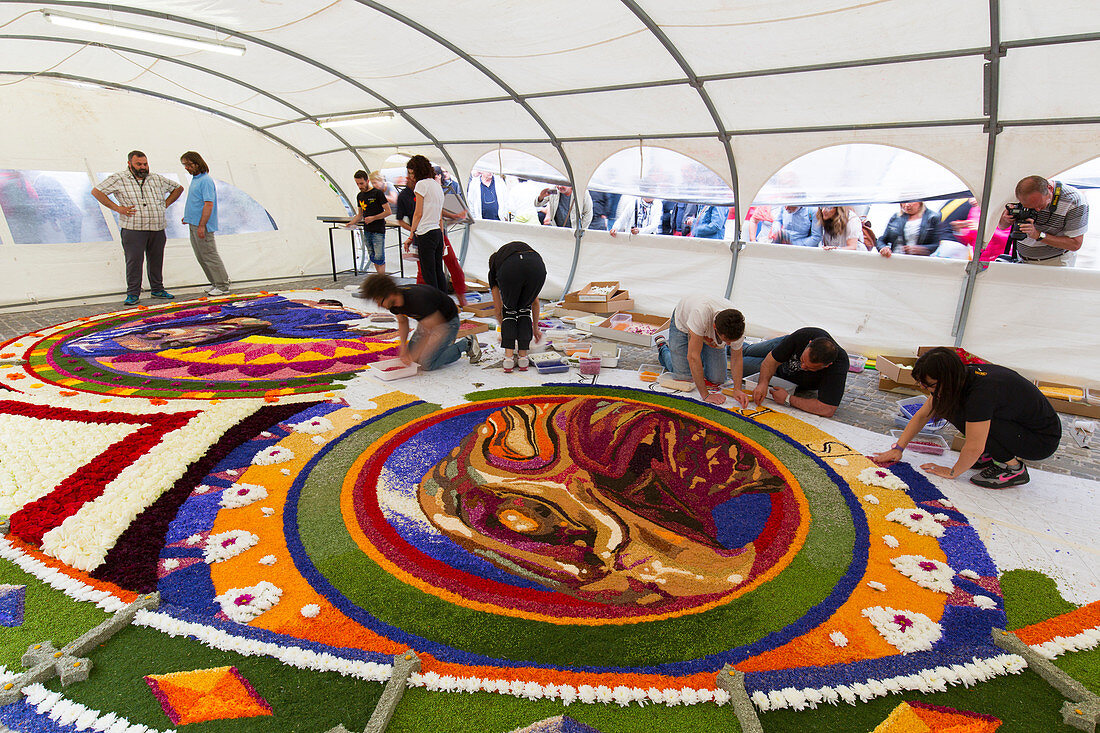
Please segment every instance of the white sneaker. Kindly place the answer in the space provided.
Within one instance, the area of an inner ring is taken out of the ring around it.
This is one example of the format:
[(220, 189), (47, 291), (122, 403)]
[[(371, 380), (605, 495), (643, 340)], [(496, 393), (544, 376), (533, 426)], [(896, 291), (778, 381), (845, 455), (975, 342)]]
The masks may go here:
[(205, 291), (206, 295), (215, 297), (220, 296), (227, 295), (231, 292), (228, 290), (221, 289), (217, 287), (212, 287)]

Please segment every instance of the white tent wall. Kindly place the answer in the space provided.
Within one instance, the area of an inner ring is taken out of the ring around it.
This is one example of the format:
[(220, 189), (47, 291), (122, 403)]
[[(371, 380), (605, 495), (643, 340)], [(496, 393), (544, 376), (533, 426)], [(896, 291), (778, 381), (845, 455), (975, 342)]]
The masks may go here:
[[(0, 139), (0, 168), (84, 172), (93, 175), (123, 170), (128, 150), (141, 149), (149, 156), (151, 171), (175, 175), (186, 188), (190, 180), (178, 160), (185, 150), (198, 150), (207, 161), (213, 175), (240, 188), (267, 209), (280, 229), (276, 231), (218, 237), (219, 251), (234, 282), (328, 272), (330, 265), (323, 232), (313, 216), (342, 207), (313, 169), (282, 146), (249, 129), (207, 113), (135, 93), (82, 88), (56, 80), (29, 79), (5, 88), (0, 124), (6, 133)], [(124, 266), (114, 218), (104, 210), (115, 241), (71, 244), (14, 244), (6, 231), (0, 250), (0, 304), (40, 301), (114, 293), (124, 290)], [(202, 284), (206, 281), (186, 239), (168, 241), (164, 268), (166, 287)], [(169, 216), (182, 216), (182, 201), (171, 208)]]
[(637, 311), (668, 316), (684, 294), (694, 292), (723, 295), (728, 281), (731, 255), (728, 242), (693, 238), (621, 234), (614, 238), (604, 231), (588, 231), (583, 238), (573, 290), (592, 280), (619, 280), (622, 287), (630, 291)]
[[(728, 159), (724, 145), (717, 137), (715, 132), (715, 137), (683, 138), (648, 138), (641, 142), (641, 146), (663, 148), (678, 152), (708, 167), (732, 188), (732, 181)], [(613, 140), (615, 141), (578, 142), (565, 143), (564, 147), (572, 165), (580, 188), (586, 188), (594, 173), (608, 158), (618, 152), (640, 146), (638, 141)]]
[(963, 346), (972, 352), (992, 362), (1011, 365), (1033, 377), (1082, 383), (1100, 389), (1100, 298), (1097, 294), (1097, 272), (1053, 267), (1025, 267), (1004, 263), (992, 263), (988, 270), (980, 276), (970, 311)]
[[(464, 262), (464, 271), (483, 280), (487, 278), (489, 256), (506, 243), (517, 240), (526, 242), (541, 255), (546, 266), (547, 278), (540, 297), (553, 300), (561, 298), (565, 291), (565, 285), (572, 261), (575, 247), (575, 236), (571, 229), (492, 221), (480, 221), (471, 227), (468, 250)], [(452, 235), (452, 246), (459, 247), (461, 243)]]

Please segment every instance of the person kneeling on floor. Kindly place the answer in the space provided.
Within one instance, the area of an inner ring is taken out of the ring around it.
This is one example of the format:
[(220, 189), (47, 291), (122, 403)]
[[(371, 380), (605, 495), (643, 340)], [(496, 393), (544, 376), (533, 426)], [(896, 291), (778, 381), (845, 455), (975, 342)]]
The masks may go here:
[[(398, 285), (390, 275), (375, 274), (368, 277), (360, 287), (360, 296), (373, 301), (379, 306), (388, 310), (397, 317), (400, 346), (400, 357), (407, 365), (416, 362), (426, 371), (434, 370), (456, 361), (462, 353), (467, 353), (471, 364), (476, 364), (481, 359), (481, 351), (475, 335), (454, 341), (461, 325), (457, 305), (445, 293), (430, 285)], [(418, 322), (415, 332), (409, 338), (409, 317)]]
[(971, 477), (971, 483), (987, 488), (1001, 489), (1028, 483), (1029, 477), (1023, 460), (1040, 460), (1051, 456), (1057, 449), (1061, 436), (1061, 421), (1050, 403), (1034, 384), (1011, 369), (993, 364), (965, 364), (953, 349), (938, 346), (919, 357), (913, 368), (913, 379), (932, 395), (912, 418), (893, 447), (872, 457), (874, 461), (884, 463), (900, 460), (905, 447), (933, 417), (946, 419), (965, 435), (966, 441), (954, 466), (950, 468), (932, 463), (922, 464), (921, 469), (938, 476), (955, 479), (971, 468), (980, 469), (980, 473)]
[[(745, 377), (759, 373), (752, 399), (758, 407), (769, 394), (774, 401), (823, 417), (832, 417), (843, 398), (849, 366), (848, 355), (825, 330), (815, 327), (803, 327), (786, 336), (760, 342), (744, 348), (743, 357)], [(770, 380), (776, 376), (795, 384), (799, 390), (817, 390), (817, 397), (797, 397), (781, 387), (770, 385)]]

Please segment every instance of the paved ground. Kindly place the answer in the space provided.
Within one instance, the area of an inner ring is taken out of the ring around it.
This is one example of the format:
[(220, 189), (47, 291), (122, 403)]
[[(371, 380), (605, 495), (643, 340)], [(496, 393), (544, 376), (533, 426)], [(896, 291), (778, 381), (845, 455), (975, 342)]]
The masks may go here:
[[(850, 375), (845, 396), (833, 420), (887, 435), (894, 426), (895, 402), (903, 396), (877, 390), (878, 374), (874, 370)], [(118, 310), (122, 296), (74, 301), (70, 305), (55, 304), (37, 309), (16, 311), (0, 309), (0, 341), (78, 317)], [(1069, 435), (1073, 417), (1063, 415), (1063, 441), (1057, 453), (1047, 460), (1029, 465), (1053, 472), (1100, 480), (1100, 444), (1090, 450), (1077, 447)], [(349, 274), (341, 274), (337, 284), (329, 277), (296, 279), (279, 282), (267, 282), (257, 287), (241, 287), (242, 291), (253, 292), (260, 289), (322, 288), (339, 290), (362, 280)], [(655, 349), (623, 345), (619, 368), (636, 369), (643, 363), (655, 363)], [(179, 297), (200, 295), (199, 289), (176, 291)], [(954, 432), (949, 426), (943, 433), (949, 443)]]

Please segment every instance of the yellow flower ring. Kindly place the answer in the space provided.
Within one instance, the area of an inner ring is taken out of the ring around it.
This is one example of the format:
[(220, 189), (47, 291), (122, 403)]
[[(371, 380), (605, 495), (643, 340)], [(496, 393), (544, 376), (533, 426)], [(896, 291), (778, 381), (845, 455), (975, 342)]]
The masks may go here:
[[(327, 404), (311, 408), (334, 425), (322, 442), (296, 432), (277, 438), (296, 458), (288, 464), (248, 467), (231, 480), (265, 485), (274, 516), (253, 506), (216, 510), (208, 533), (245, 529), (260, 536), (260, 546), (224, 563), (189, 565), (189, 572), (209, 573), (209, 589), (178, 574), (162, 577), (161, 590), (168, 603), (201, 610), (205, 598), (251, 583), (270, 580), (285, 593), (280, 603), (248, 624), (327, 652), (377, 661), (408, 646), (423, 654), (426, 670), (447, 674), (553, 683), (713, 688), (713, 674), (728, 662), (745, 671), (750, 691), (852, 684), (999, 654), (986, 640), (1004, 615), (995, 570), (973, 530), (930, 484), (904, 465), (894, 469), (909, 487), (863, 483), (874, 464), (849, 447), (799, 420), (766, 410), (732, 413), (688, 400), (629, 389), (544, 387), (535, 391), (501, 390), (470, 395), (470, 403), (446, 410), (392, 394), (373, 412)], [(933, 647), (903, 654), (865, 610), (898, 610), (891, 622), (943, 630)], [(957, 572), (951, 592), (933, 590), (895, 564), (902, 556)], [(886, 517), (898, 509), (919, 517), (935, 513), (943, 536), (923, 535)], [(176, 522), (199, 528), (187, 503)], [(507, 459), (513, 461), (511, 478), (493, 474)], [(592, 440), (577, 442), (576, 425), (584, 423)], [(994, 608), (977, 607), (980, 594), (993, 599)], [(296, 611), (308, 605), (320, 610), (307, 619)], [(721, 464), (722, 456), (736, 456), (736, 466)]]

